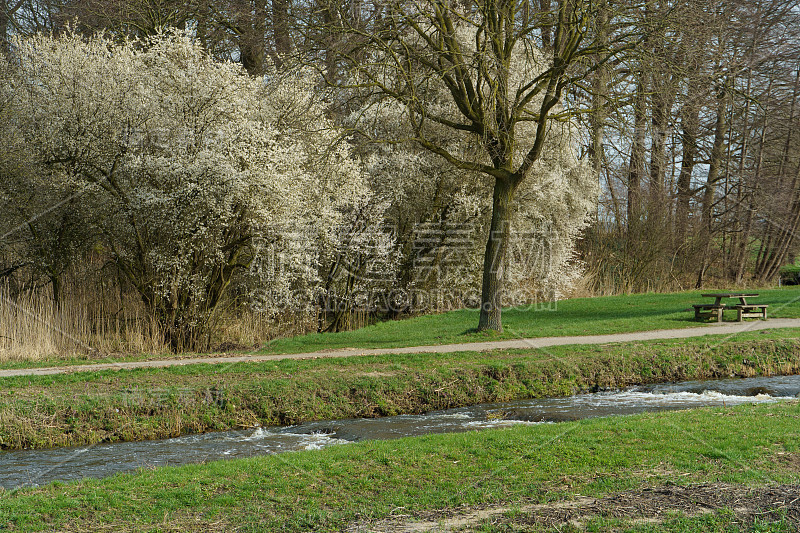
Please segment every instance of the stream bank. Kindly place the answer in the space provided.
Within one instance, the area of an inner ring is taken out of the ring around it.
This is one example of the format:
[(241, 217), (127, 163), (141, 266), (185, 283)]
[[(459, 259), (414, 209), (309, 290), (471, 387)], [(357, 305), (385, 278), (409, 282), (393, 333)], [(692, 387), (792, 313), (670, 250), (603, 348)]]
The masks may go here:
[(0, 488), (13, 489), (24, 486), (94, 477), (100, 478), (136, 469), (183, 465), (218, 460), (323, 448), (329, 446), (369, 440), (391, 440), (404, 437), (463, 432), (525, 424), (538, 424), (712, 406), (727, 407), (745, 404), (763, 404), (800, 397), (800, 375), (791, 376), (747, 378), (673, 383), (632, 387), (624, 390), (581, 394), (568, 397), (521, 400), (436, 411), (421, 415), (404, 415), (377, 418), (311, 422), (287, 427), (260, 427), (255, 429), (217, 432), (156, 441), (104, 444), (84, 447), (0, 452)]
[(3, 378), (0, 396), (0, 447), (7, 450), (160, 439), (192, 434), (267, 426), (286, 426), (310, 421), (376, 417), (422, 413), (477, 404), (570, 395), (583, 392), (626, 388), (631, 385), (698, 379), (800, 374), (800, 339), (779, 337), (776, 332), (764, 331), (735, 342), (720, 338), (583, 346), (568, 346), (529, 350), (504, 350), (487, 353), (418, 354), (236, 364), (223, 367), (200, 365), (162, 369)]

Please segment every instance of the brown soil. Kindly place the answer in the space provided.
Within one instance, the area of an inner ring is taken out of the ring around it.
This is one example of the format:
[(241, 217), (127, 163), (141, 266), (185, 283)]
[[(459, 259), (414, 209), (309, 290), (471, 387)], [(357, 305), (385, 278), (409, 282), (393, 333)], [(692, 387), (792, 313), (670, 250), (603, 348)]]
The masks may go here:
[(792, 471), (796, 472), (800, 472), (800, 453), (778, 452), (774, 457), (773, 461), (783, 467), (783, 469)]
[(377, 533), (471, 531), (488, 521), (495, 525), (504, 525), (515, 531), (550, 529), (557, 531), (566, 526), (580, 530), (587, 521), (595, 517), (624, 519), (632, 523), (658, 523), (677, 513), (687, 516), (697, 516), (725, 509), (732, 511), (740, 523), (749, 524), (758, 519), (765, 521), (781, 520), (800, 529), (800, 485), (778, 485), (754, 488), (718, 483), (683, 486), (668, 485), (618, 493), (600, 498), (579, 496), (572, 500), (538, 504), (443, 510), (435, 512), (400, 516), (371, 524), (355, 524), (346, 530), (352, 533)]

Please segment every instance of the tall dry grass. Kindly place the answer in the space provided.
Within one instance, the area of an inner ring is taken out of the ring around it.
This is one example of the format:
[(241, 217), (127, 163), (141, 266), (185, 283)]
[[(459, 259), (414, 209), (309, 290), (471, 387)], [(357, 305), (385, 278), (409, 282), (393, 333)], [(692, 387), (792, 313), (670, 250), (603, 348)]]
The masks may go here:
[(129, 305), (123, 310), (116, 305), (116, 312), (110, 312), (107, 306), (90, 291), (72, 291), (64, 297), (61, 304), (56, 307), (50, 294), (46, 292), (15, 294), (6, 286), (0, 286), (0, 361), (33, 361), (48, 358), (100, 358), (122, 353), (165, 353), (167, 349), (157, 323), (142, 310), (141, 306)]
[(246, 308), (235, 310), (227, 310), (214, 324), (211, 332), (212, 338), (210, 344), (213, 350), (221, 351), (254, 349), (262, 346), (267, 342), (276, 338), (296, 336), (316, 331), (317, 325), (316, 319), (312, 315), (296, 312), (288, 312), (276, 315), (256, 312)]
[[(34, 361), (46, 359), (101, 359), (130, 354), (151, 354), (156, 356), (170, 354), (170, 349), (156, 319), (148, 313), (136, 295), (122, 293), (116, 288), (105, 288), (100, 283), (73, 283), (68, 285), (58, 306), (54, 305), (51, 293), (47, 290), (31, 293), (17, 294), (6, 285), (0, 285), (0, 361)], [(209, 334), (210, 351), (247, 350), (257, 348), (273, 338), (302, 334), (317, 330), (316, 317), (295, 313), (287, 313), (277, 316), (254, 312), (245, 308), (227, 310), (215, 322)]]

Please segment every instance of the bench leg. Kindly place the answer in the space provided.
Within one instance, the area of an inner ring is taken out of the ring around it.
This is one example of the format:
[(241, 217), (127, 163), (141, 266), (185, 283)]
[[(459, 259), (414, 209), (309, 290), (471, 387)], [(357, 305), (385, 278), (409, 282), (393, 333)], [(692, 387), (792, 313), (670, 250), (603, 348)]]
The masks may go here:
[(723, 310), (723, 308), (718, 308), (716, 311), (717, 318), (717, 322), (722, 322)]
[(737, 309), (737, 321), (739, 322), (743, 322), (743, 310), (741, 309)]

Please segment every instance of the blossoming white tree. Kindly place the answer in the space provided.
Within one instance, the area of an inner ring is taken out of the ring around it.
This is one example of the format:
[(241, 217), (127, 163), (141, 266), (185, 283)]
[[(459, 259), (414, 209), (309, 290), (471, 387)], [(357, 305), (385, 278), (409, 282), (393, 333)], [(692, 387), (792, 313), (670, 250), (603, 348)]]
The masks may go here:
[[(410, 306), (450, 308), (477, 301), (480, 290), (481, 263), (491, 215), (491, 184), (482, 173), (460, 170), (437, 155), (415, 144), (404, 106), (396, 102), (379, 99), (369, 101), (352, 115), (349, 123), (371, 139), (360, 145), (375, 194), (388, 201), (387, 218), (396, 231), (401, 250), (401, 284), (409, 290)], [(514, 228), (510, 236), (507, 274), (512, 290), (506, 292), (504, 304), (530, 304), (537, 300), (562, 297), (580, 274), (580, 267), (574, 261), (576, 239), (588, 222), (588, 216), (596, 207), (598, 183), (588, 164), (577, 157), (576, 128), (568, 122), (555, 124), (545, 143), (544, 154), (531, 171), (531, 178), (520, 185), (511, 206), (511, 223)], [(453, 136), (447, 126), (430, 126), (428, 134), (453, 152), (464, 154), (476, 148), (467, 136)], [(446, 96), (428, 94), (429, 98), (438, 98), (446, 105)]]
[[(362, 5), (356, 21), (344, 11), (333, 19), (327, 34), (339, 36), (334, 51), (340, 66), (350, 72), (349, 78), (338, 75), (331, 83), (340, 84), (343, 77), (351, 87), (367, 88), (404, 106), (403, 116), (412, 131), (410, 139), (462, 171), (483, 173), (493, 181), (491, 218), (484, 255), (480, 319), (478, 329), (502, 330), (501, 311), (506, 260), (515, 194), (541, 161), (554, 119), (565, 118), (558, 108), (564, 91), (593, 68), (603, 60), (608, 42), (592, 43), (592, 27), (600, 4), (587, 0), (559, 0), (554, 11), (539, 12), (526, 1), (480, 0), (461, 2), (430, 0), (423, 2), (399, 2)], [(325, 6), (330, 13), (342, 8), (334, 0)], [(544, 52), (536, 45), (535, 36), (548, 34), (540, 40)], [(445, 140), (438, 133), (444, 126), (450, 133)]]
[[(259, 291), (264, 298), (262, 307), (280, 307), (288, 301), (292, 307), (318, 314), (320, 330), (338, 331), (348, 326), (348, 320), (355, 307), (374, 307), (373, 298), (391, 288), (394, 278), (393, 237), (383, 229), (383, 219), (386, 202), (374, 193), (365, 177), (361, 162), (353, 158), (341, 130), (326, 119), (328, 102), (332, 95), (320, 88), (321, 81), (312, 70), (287, 68), (282, 73), (274, 72), (266, 86), (265, 103), (281, 136), (291, 138), (301, 146), (304, 155), (303, 166), (308, 177), (303, 190), (295, 223), (287, 233), (295, 237), (288, 248), (282, 248), (283, 260), (271, 265), (259, 264), (257, 269), (272, 268), (271, 280), (282, 279), (282, 283), (271, 283), (269, 294)], [(297, 271), (298, 264), (306, 271)]]
[[(238, 280), (250, 283), (241, 287), (252, 297), (265, 291), (291, 293), (302, 300), (301, 288), (313, 292), (319, 280), (321, 246), (316, 241), (326, 230), (348, 222), (348, 216), (369, 202), (360, 171), (344, 148), (329, 149), (331, 124), (320, 115), (315, 116), (317, 133), (299, 127), (284, 111), (290, 101), (302, 103), (314, 88), (309, 83), (270, 85), (246, 75), (238, 66), (216, 62), (185, 34), (172, 32), (144, 42), (114, 42), (99, 35), (89, 39), (70, 34), (57, 38), (41, 35), (19, 41), (14, 44), (12, 106), (15, 130), (31, 152), (37, 174), (68, 192), (81, 195), (83, 206), (90, 215), (97, 247), (102, 247), (123, 278), (132, 285), (163, 326), (165, 335), (174, 349), (202, 347), (211, 324), (230, 286)], [(334, 234), (327, 242), (330, 249), (341, 245)], [(282, 258), (282, 268), (273, 268), (275, 256)]]

